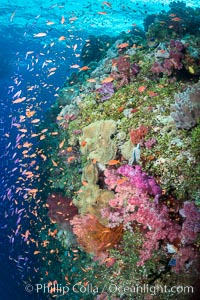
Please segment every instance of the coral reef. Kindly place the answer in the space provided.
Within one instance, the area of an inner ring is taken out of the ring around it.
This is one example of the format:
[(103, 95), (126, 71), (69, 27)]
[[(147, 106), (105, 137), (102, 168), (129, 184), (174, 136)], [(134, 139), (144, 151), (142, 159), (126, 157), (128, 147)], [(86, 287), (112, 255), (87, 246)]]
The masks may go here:
[(158, 75), (162, 73), (167, 75), (168, 76), (172, 75), (175, 70), (181, 70), (183, 67), (182, 59), (183, 61), (184, 55), (185, 47), (181, 41), (177, 40), (171, 40), (169, 44), (170, 45), (160, 44), (159, 44), (155, 51), (155, 56), (157, 60), (156, 60), (151, 69), (151, 72)]
[(84, 167), (82, 171), (82, 182), (87, 182), (91, 184), (96, 184), (98, 180), (99, 177), (98, 170), (97, 166), (91, 161), (87, 162), (84, 166)]
[(148, 132), (148, 127), (143, 126), (142, 124), (140, 127), (136, 129), (132, 129), (130, 132), (130, 138), (133, 145), (136, 145), (141, 142), (141, 141), (145, 136)]
[(119, 88), (130, 83), (131, 78), (135, 76), (139, 73), (140, 68), (138, 64), (136, 63), (131, 64), (130, 61), (130, 57), (120, 56), (118, 58), (113, 60), (113, 65), (111, 75), (114, 79), (118, 81), (117, 88)]
[[(178, 2), (170, 4), (170, 11), (149, 15), (145, 18), (145, 33), (139, 28), (132, 28), (115, 39), (92, 37), (86, 43), (82, 52), (82, 60), (86, 65), (84, 70), (71, 74), (49, 116), (51, 129), (44, 143), (47, 150), (46, 169), (48, 186), (60, 202), (55, 201), (51, 195), (46, 202), (50, 205), (49, 215), (56, 227), (61, 229), (55, 234), (55, 239), (61, 243), (64, 248), (61, 261), (62, 277), (64, 272), (71, 274), (70, 281), (95, 282), (101, 289), (110, 279), (120, 286), (134, 285), (143, 283), (163, 285), (163, 283), (180, 285), (184, 281), (187, 285), (196, 284), (196, 275), (199, 271), (199, 182), (199, 98), (200, 90), (198, 81), (200, 72), (199, 61), (199, 10), (190, 8)], [(129, 290), (124, 293), (110, 291), (97, 297), (106, 297), (110, 299), (126, 297), (128, 299), (134, 297)], [(172, 299), (174, 295), (160, 293), (151, 299)], [(95, 43), (102, 48), (102, 54), (99, 50), (94, 55)], [(137, 295), (138, 300), (148, 299), (149, 295)], [(73, 238), (72, 229), (77, 239), (77, 245)], [(88, 299), (89, 295), (84, 295), (82, 299)], [(63, 200), (65, 194), (70, 200)], [(67, 266), (70, 260), (72, 270)], [(184, 299), (184, 295), (180, 295), (180, 300)]]
[(197, 240), (198, 234), (199, 232), (200, 234), (200, 211), (199, 211), (194, 203), (194, 202), (185, 201), (184, 204), (183, 208), (180, 211), (181, 216), (185, 218), (185, 220), (183, 224), (180, 236), (182, 244), (185, 245), (191, 244), (195, 242)]

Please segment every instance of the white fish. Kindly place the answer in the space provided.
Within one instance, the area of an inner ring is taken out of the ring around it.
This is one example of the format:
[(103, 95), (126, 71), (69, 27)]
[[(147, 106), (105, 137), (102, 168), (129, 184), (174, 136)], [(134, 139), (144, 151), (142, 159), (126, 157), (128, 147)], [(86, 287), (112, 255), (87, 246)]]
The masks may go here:
[(18, 98), (19, 98), (22, 92), (22, 90), (18, 91), (17, 94), (16, 92), (12, 98), (13, 98), (13, 99), (17, 97)]
[(41, 32), (37, 34), (32, 35), (35, 37), (43, 37), (47, 35), (47, 33)]

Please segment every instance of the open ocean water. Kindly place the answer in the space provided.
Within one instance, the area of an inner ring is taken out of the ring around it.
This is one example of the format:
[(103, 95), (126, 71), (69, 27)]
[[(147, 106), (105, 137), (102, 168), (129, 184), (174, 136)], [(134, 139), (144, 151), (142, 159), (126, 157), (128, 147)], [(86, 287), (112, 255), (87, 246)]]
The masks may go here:
[[(93, 279), (98, 277), (98, 266), (94, 266), (87, 256), (74, 241), (74, 237), (69, 237), (70, 249), (57, 238), (58, 230), (68, 230), (69, 226), (64, 224), (58, 229), (55, 224), (61, 219), (54, 217), (52, 222), (49, 218), (48, 208), (50, 204), (46, 205), (47, 198), (54, 193), (61, 194), (71, 199), (71, 192), (75, 195), (81, 187), (81, 174), (85, 161), (80, 159), (76, 144), (72, 150), (68, 138), (59, 128), (60, 119), (56, 119), (62, 108), (79, 94), (73, 94), (77, 86), (81, 90), (90, 77), (78, 77), (81, 71), (95, 70), (95, 65), (89, 64), (93, 59), (97, 61), (96, 50), (107, 51), (117, 40), (121, 40), (120, 55), (124, 54), (124, 48), (128, 47), (131, 40), (128, 35), (132, 33), (140, 36), (142, 41), (145, 37), (144, 19), (149, 15), (154, 16), (152, 23), (156, 22), (167, 23), (166, 19), (156, 21), (161, 10), (165, 15), (170, 9), (170, 1), (151, 1), (119, 0), (105, 1), (95, 0), (81, 1), (31, 0), (26, 2), (22, 0), (0, 0), (0, 123), (0, 285), (0, 300), (77, 299), (164, 299), (160, 296), (154, 297), (148, 293), (141, 298), (127, 294), (103, 290), (103, 286), (108, 278), (97, 287), (98, 279), (93, 283)], [(196, 0), (185, 1), (187, 8), (196, 10), (194, 15), (196, 30), (191, 35), (200, 37), (200, 2)], [(188, 63), (189, 75), (178, 80), (198, 82), (200, 72), (194, 73), (195, 64), (200, 65), (200, 55), (198, 52), (195, 62)], [(67, 188), (63, 186), (61, 173), (66, 172), (65, 167), (69, 170), (73, 169), (73, 177), (77, 171), (74, 190), (70, 182)], [(149, 44), (143, 55), (150, 55), (149, 48), (153, 49), (164, 43), (157, 38), (156, 34), (148, 39)], [(170, 13), (174, 19), (172, 27), (181, 22), (183, 11), (179, 11), (178, 7)], [(78, 117), (72, 108), (62, 128), (68, 128), (70, 121)], [(62, 150), (64, 143), (71, 154), (61, 153), (56, 158), (54, 149)], [(65, 102), (60, 94), (62, 87), (66, 88), (70, 100)], [(110, 159), (110, 166), (118, 164), (123, 160), (117, 156)], [(182, 298), (174, 294), (165, 299), (196, 299), (186, 295)], [(58, 160), (64, 156), (67, 162), (59, 170)], [(83, 60), (83, 48), (87, 55), (87, 47), (94, 51)], [(103, 42), (100, 47), (96, 39), (102, 35), (107, 43)], [(146, 89), (145, 78), (141, 83), (141, 92)], [(71, 288), (79, 282), (83, 290)], [(168, 266), (163, 272), (161, 265), (158, 274), (168, 272)], [(62, 214), (66, 208), (61, 209), (57, 211), (57, 215)], [(89, 268), (96, 270), (87, 277)], [(58, 207), (64, 199), (59, 195)], [(102, 169), (100, 169), (99, 183), (102, 179)], [(81, 148), (88, 143), (82, 140)], [(188, 18), (194, 13), (188, 10)], [(80, 254), (76, 264), (76, 252)], [(117, 270), (113, 271), (117, 275), (120, 269), (119, 265)], [(94, 43), (91, 49), (90, 43), (93, 38)], [(122, 105), (116, 109), (123, 111)], [(134, 155), (138, 155), (139, 145)], [(82, 180), (83, 184), (87, 185), (87, 180)], [(66, 285), (66, 293), (61, 289)], [(91, 87), (85, 93), (93, 91)], [(56, 167), (55, 174), (51, 169)], [(167, 48), (163, 48), (161, 52), (165, 52)], [(154, 89), (152, 97), (156, 96)], [(53, 135), (57, 140), (51, 140)], [(142, 284), (143, 280), (135, 282)], [(113, 77), (107, 73), (108, 78)], [(120, 88), (120, 84), (114, 88)], [(55, 104), (59, 97), (59, 103)], [(184, 36), (184, 31), (180, 35)]]

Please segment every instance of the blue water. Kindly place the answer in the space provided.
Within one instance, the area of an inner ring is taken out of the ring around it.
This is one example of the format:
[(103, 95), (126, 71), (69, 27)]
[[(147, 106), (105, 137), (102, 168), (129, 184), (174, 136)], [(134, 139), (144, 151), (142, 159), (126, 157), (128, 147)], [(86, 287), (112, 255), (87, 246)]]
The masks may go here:
[[(74, 64), (81, 64), (79, 59), (82, 47), (90, 34), (98, 35), (107, 34), (111, 36), (117, 36), (120, 32), (129, 30), (134, 22), (143, 28), (143, 20), (147, 12), (154, 13), (169, 9), (168, 5), (171, 1), (121, 1), (117, 0), (111, 1), (112, 8), (98, 0), (80, 1), (31, 0), (26, 3), (22, 0), (0, 0), (0, 34), (1, 38), (0, 53), (0, 175), (1, 182), (0, 192), (0, 300), (21, 299), (40, 299), (37, 294), (25, 292), (25, 286), (26, 282), (36, 282), (40, 276), (39, 271), (40, 263), (33, 254), (36, 246), (28, 244), (24, 236), (25, 232), (31, 228), (34, 217), (31, 212), (34, 208), (35, 203), (26, 201), (27, 197), (27, 189), (34, 188), (38, 178), (27, 178), (25, 182), (19, 178), (23, 172), (30, 171), (36, 175), (41, 172), (34, 169), (39, 162), (37, 156), (35, 165), (32, 165), (32, 160), (22, 153), (26, 148), (18, 148), (19, 142), (33, 144), (27, 149), (34, 155), (39, 142), (30, 135), (37, 133), (37, 127), (43, 119), (48, 109), (55, 101), (59, 90), (64, 84), (71, 72), (70, 66)], [(28, 110), (35, 111), (35, 119), (39, 119), (39, 123), (33, 124), (28, 117), (23, 118)], [(184, 1), (190, 6), (195, 7), (199, 5), (200, 1)], [(26, 101), (14, 103), (16, 99), (26, 97)], [(106, 15), (97, 14), (106, 10)], [(26, 129), (25, 134), (18, 129)], [(64, 39), (59, 40), (64, 35)]]

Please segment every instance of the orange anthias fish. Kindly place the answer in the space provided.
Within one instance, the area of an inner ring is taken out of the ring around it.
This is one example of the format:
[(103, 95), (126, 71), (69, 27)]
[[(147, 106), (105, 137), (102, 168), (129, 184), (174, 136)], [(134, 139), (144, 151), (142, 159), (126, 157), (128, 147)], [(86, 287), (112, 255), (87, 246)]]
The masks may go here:
[(104, 79), (100, 82), (103, 84), (104, 83), (109, 83), (113, 81), (114, 79), (112, 77), (108, 77)]
[(67, 40), (66, 39), (66, 37), (64, 36), (60, 36), (58, 40), (61, 41)]
[(176, 18), (172, 18), (172, 21), (178, 22), (183, 20), (182, 19), (178, 17), (174, 17)]
[(102, 4), (107, 6), (110, 7), (111, 7), (111, 3), (110, 3), (106, 1), (104, 2), (102, 2)]
[(47, 33), (39, 32), (41, 33), (35, 34), (34, 33), (34, 37), (43, 37), (47, 35)]
[(65, 23), (65, 19), (63, 15), (61, 21), (61, 24), (64, 24)]
[(91, 78), (86, 81), (88, 82), (95, 83), (97, 81), (95, 79)]
[(47, 21), (46, 25), (53, 25), (54, 23), (55, 22)]
[(138, 88), (138, 92), (142, 93), (143, 92), (146, 90), (146, 86), (141, 86)]
[(26, 97), (21, 97), (23, 98), (19, 98), (13, 101), (11, 101), (15, 104), (16, 103), (20, 103), (24, 101), (25, 99), (26, 101)]
[(117, 184), (120, 185), (127, 181), (127, 179), (128, 178), (125, 177), (121, 178), (117, 180)]
[(73, 148), (71, 147), (69, 147), (65, 150), (67, 150), (67, 152), (72, 152)]
[(30, 122), (34, 124), (40, 122), (40, 119), (35, 119)]
[(108, 13), (104, 12), (98, 12), (99, 15), (106, 15)]
[(83, 147), (88, 143), (86, 141), (82, 141), (81, 144), (82, 148)]
[(122, 106), (118, 108), (118, 112), (120, 112), (120, 113), (124, 111), (125, 108), (126, 107)]
[(33, 116), (36, 112), (37, 111), (33, 111), (27, 110), (26, 112), (26, 116), (29, 118)]
[(148, 90), (147, 92), (150, 97), (154, 97), (158, 95), (159, 94), (152, 91)]
[(51, 158), (53, 165), (54, 166), (58, 166), (58, 164), (52, 159)]
[(130, 45), (127, 43), (124, 43), (117, 45), (117, 49), (118, 48), (122, 49), (128, 47)]
[(83, 186), (87, 186), (88, 184), (88, 182), (83, 180), (82, 181)]
[(81, 71), (85, 71), (91, 69), (87, 66), (83, 66), (85, 67), (81, 67), (80, 70)]
[(112, 166), (120, 163), (120, 161), (118, 160), (110, 160), (108, 163), (108, 165)]
[(77, 64), (73, 64), (75, 65), (71, 65), (70, 68), (77, 68), (81, 67)]
[(76, 159), (75, 156), (70, 156), (69, 158), (68, 156), (67, 162), (70, 163), (74, 161)]
[(65, 139), (59, 144), (59, 148), (62, 148), (65, 142)]
[(77, 20), (79, 18), (75, 17), (73, 17), (69, 19), (70, 22), (73, 21)]

